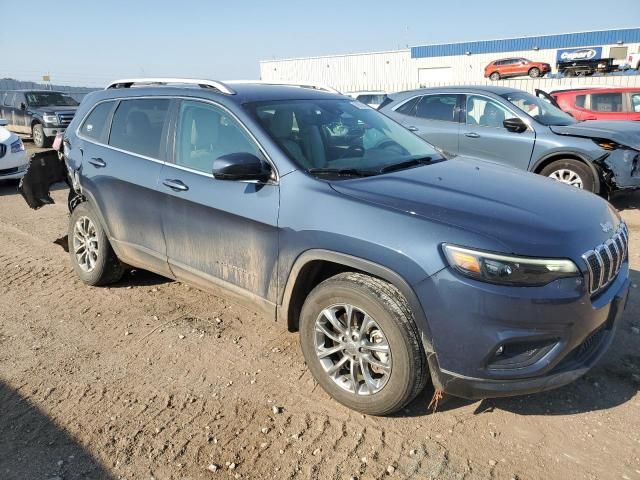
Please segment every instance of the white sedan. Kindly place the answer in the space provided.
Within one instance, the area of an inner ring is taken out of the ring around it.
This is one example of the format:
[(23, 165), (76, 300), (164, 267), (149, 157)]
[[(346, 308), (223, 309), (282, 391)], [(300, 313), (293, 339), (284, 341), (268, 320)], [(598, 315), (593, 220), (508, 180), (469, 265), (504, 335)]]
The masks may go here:
[(7, 124), (6, 120), (0, 118), (0, 180), (7, 180), (20, 179), (26, 172), (29, 162), (28, 156), (23, 143), (20, 137), (4, 128)]

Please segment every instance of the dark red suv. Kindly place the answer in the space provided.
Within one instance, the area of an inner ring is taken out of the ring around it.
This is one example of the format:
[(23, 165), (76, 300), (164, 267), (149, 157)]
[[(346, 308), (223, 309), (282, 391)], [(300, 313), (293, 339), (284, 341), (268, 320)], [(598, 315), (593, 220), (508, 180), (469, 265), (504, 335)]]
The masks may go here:
[(578, 120), (629, 120), (640, 121), (640, 88), (620, 88), (609, 87), (605, 88), (575, 89), (548, 92), (550, 96), (557, 102), (558, 107), (574, 116)]
[(484, 77), (495, 81), (503, 78), (528, 75), (532, 78), (537, 78), (543, 76), (551, 71), (551, 65), (547, 63), (531, 61), (525, 58), (518, 57), (495, 60), (486, 66), (484, 72)]

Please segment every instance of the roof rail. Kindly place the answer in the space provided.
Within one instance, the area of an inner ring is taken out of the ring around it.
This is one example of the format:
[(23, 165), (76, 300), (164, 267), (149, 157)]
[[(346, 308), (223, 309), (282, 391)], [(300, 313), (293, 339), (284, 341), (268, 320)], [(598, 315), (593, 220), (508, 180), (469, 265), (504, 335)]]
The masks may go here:
[(227, 84), (251, 84), (281, 86), (293, 86), (302, 88), (306, 88), (326, 91), (332, 93), (340, 94), (341, 92), (329, 86), (320, 83), (312, 82), (286, 81), (276, 81), (254, 80), (232, 80), (224, 82)]
[(121, 79), (112, 82), (104, 89), (126, 88), (130, 88), (134, 86), (163, 85), (177, 84), (196, 85), (202, 88), (209, 88), (214, 89), (224, 94), (230, 95), (234, 95), (237, 93), (222, 82), (213, 80), (181, 78), (154, 77), (154, 78)]

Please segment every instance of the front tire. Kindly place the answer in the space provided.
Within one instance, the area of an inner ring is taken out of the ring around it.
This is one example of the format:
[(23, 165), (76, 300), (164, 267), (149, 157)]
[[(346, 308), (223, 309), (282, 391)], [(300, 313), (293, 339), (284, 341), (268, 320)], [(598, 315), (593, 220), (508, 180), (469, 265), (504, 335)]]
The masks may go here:
[(52, 145), (52, 139), (45, 136), (44, 130), (42, 124), (37, 123), (32, 126), (32, 138), (34, 143), (36, 147), (41, 148), (46, 148)]
[(77, 206), (73, 211), (70, 218), (68, 237), (69, 247), (69, 252), (74, 270), (84, 283), (93, 286), (102, 286), (117, 282), (122, 276), (124, 272), (124, 267), (117, 257), (110, 244), (105, 232), (100, 223), (97, 216), (86, 202)]
[(318, 285), (305, 300), (300, 317), (300, 338), (302, 350), (308, 367), (317, 382), (335, 399), (349, 408), (372, 415), (388, 415), (404, 407), (423, 389), (429, 377), (426, 359), (408, 303), (401, 293), (391, 284), (364, 274), (349, 272), (334, 276)]
[(536, 78), (540, 77), (540, 69), (536, 67), (532, 67), (528, 72), (528, 75), (532, 78)]
[(589, 166), (582, 162), (574, 159), (563, 159), (552, 162), (541, 170), (540, 174), (565, 184), (591, 192), (597, 193), (595, 178)]

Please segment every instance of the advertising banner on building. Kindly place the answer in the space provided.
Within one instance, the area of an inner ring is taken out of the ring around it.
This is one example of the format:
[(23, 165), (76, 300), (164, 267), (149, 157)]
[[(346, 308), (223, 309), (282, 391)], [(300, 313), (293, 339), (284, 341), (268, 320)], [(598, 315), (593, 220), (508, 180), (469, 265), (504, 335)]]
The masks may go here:
[(602, 52), (603, 48), (601, 46), (597, 47), (587, 47), (567, 49), (561, 49), (557, 50), (556, 62), (570, 62), (584, 60), (597, 60), (602, 58)]

